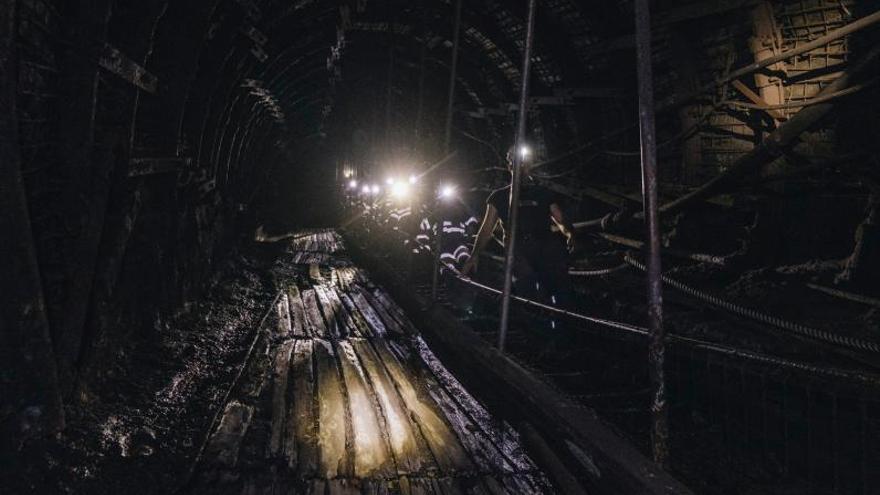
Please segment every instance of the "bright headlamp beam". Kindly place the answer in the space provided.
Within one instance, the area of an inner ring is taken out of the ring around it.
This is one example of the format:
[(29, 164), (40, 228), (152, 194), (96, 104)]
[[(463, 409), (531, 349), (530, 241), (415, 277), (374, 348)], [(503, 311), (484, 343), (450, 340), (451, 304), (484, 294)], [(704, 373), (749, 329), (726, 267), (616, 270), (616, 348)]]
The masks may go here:
[(409, 185), (406, 183), (401, 182), (397, 182), (392, 185), (391, 192), (394, 197), (400, 198), (404, 198), (409, 195), (410, 190)]
[(451, 185), (443, 185), (440, 189), (439, 194), (442, 199), (449, 199), (454, 198), (456, 194), (456, 190), (455, 186)]

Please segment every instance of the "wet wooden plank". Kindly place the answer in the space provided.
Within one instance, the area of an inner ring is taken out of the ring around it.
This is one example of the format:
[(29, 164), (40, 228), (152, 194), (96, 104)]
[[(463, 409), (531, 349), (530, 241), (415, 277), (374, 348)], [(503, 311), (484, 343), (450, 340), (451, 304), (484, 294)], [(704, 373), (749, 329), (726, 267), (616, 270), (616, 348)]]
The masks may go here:
[(397, 493), (401, 495), (411, 495), (410, 483), (408, 477), (402, 475), (399, 479), (395, 480), (392, 486), (392, 492)]
[(434, 491), (432, 484), (429, 479), (423, 478), (410, 478), (410, 492), (414, 495), (441, 495)]
[(381, 413), (385, 423), (390, 445), (400, 474), (412, 474), (435, 471), (437, 467), (426, 441), (418, 430), (418, 425), (412, 422), (407, 406), (398, 392), (392, 379), (372, 347), (367, 341), (359, 340), (351, 343), (362, 364), (374, 395), (378, 400)]
[(420, 336), (416, 336), (412, 341), (412, 348), (446, 392), (461, 408), (465, 409), (480, 429), (504, 455), (517, 471), (536, 471), (537, 467), (523, 449), (519, 434), (507, 423), (494, 420), (487, 410), (483, 407), (443, 365)]
[(414, 379), (413, 375), (402, 365), (388, 348), (383, 340), (374, 340), (373, 347), (394, 383), (396, 388), (408, 410), (410, 416), (425, 439), (441, 472), (446, 475), (472, 471), (474, 466), (454, 432), (437, 406), (430, 398), (423, 384)]
[(358, 311), (353, 314), (348, 304), (343, 300), (344, 294), (337, 293), (336, 290), (332, 290), (333, 295), (339, 303), (339, 315), (348, 337), (354, 339), (367, 338), (371, 336), (369, 327)]
[(325, 495), (327, 490), (327, 486), (328, 482), (322, 479), (318, 479), (312, 481), (309, 485), (307, 491), (307, 495)]
[(356, 328), (355, 335), (359, 337), (366, 338), (374, 337), (376, 335), (373, 328), (371, 328), (370, 324), (360, 310), (352, 300), (349, 295), (343, 292), (338, 292), (338, 296), (343, 306)]
[(500, 482), (492, 476), (483, 476), (482, 483), (486, 490), (490, 495), (508, 495), (508, 493), (505, 489), (502, 483)]
[(276, 331), (276, 336), (282, 338), (287, 338), (292, 334), (290, 315), (288, 300), (288, 297), (285, 290), (280, 296), (276, 305), (277, 324)]
[(302, 292), (302, 297), (304, 305), (306, 317), (313, 332), (312, 336), (325, 339), (328, 338), (328, 334), (323, 317), (318, 306), (317, 297), (314, 289), (307, 289)]
[(232, 401), (226, 405), (223, 416), (218, 427), (212, 435), (206, 450), (206, 457), (211, 462), (228, 467), (234, 467), (237, 463), (242, 440), (247, 432), (253, 415), (253, 407), (237, 401)]
[(315, 285), (314, 290), (322, 309), (329, 338), (338, 339), (345, 336), (345, 330), (340, 324), (338, 317), (338, 305), (328, 297), (327, 291), (323, 285)]
[(354, 321), (342, 302), (337, 291), (334, 287), (325, 287), (324, 292), (329, 302), (336, 311), (336, 317), (340, 325), (340, 335), (344, 337), (359, 337), (363, 336), (358, 325)]
[[(500, 480), (509, 493), (513, 493), (527, 495), (539, 495), (552, 492), (550, 483), (538, 473), (534, 474), (521, 473), (502, 477)], [(560, 491), (576, 495), (586, 493), (580, 485), (569, 485)], [(565, 466), (561, 466), (563, 470)]]
[(464, 492), (460, 489), (458, 481), (454, 478), (447, 477), (445, 478), (436, 478), (434, 481), (435, 492), (444, 495), (463, 495)]
[(338, 342), (337, 350), (350, 405), (354, 445), (354, 475), (359, 478), (388, 478), (396, 474), (388, 433), (385, 428), (384, 418), (380, 415), (381, 405), (367, 385), (366, 378), (355, 351), (350, 342)]
[[(275, 472), (261, 472), (259, 473), (248, 473), (247, 477), (242, 481), (242, 488), (240, 493), (243, 495), (268, 495), (296, 493), (295, 489), (292, 483), (287, 479)], [(226, 490), (222, 490), (215, 489), (204, 492), (213, 494), (218, 493), (230, 493)]]
[(451, 480), (453, 484), (460, 494), (465, 495), (491, 495), (482, 482), (482, 478), (474, 476), (476, 477), (462, 477)]
[(377, 337), (383, 337), (387, 335), (388, 331), (382, 319), (363, 296), (362, 292), (359, 291), (348, 294), (351, 300), (363, 316), (368, 323), (373, 335)]
[(293, 393), (293, 400), (292, 411), (288, 414), (287, 437), (285, 444), (285, 454), (288, 460), (289, 467), (294, 470), (300, 479), (312, 477), (317, 474), (319, 453), (318, 444), (318, 430), (315, 397), (315, 379), (313, 369), (313, 351), (314, 341), (306, 340), (299, 343), (295, 348), (292, 359)]
[(288, 289), (287, 293), (291, 324), (292, 333), (294, 337), (306, 337), (312, 334), (309, 323), (306, 318), (304, 306), (297, 286), (293, 284)]
[(340, 477), (351, 477), (353, 473), (353, 460), (347, 448), (347, 431), (350, 427), (347, 420), (348, 416), (342, 382), (338, 372), (334, 350), (328, 342), (314, 341), (314, 356), (317, 361), (318, 407), (318, 423), (319, 427), (318, 436), (319, 458), (319, 476), (329, 479)]
[(332, 273), (332, 282), (339, 290), (344, 291), (350, 290), (353, 283), (357, 280), (358, 274), (358, 270), (353, 267), (334, 267)]
[(456, 434), (471, 456), (482, 470), (493, 472), (511, 472), (513, 468), (504, 456), (463, 410), (459, 408), (443, 390), (434, 383), (428, 382), (426, 387), (430, 395), (441, 409)]
[(391, 300), (390, 295), (382, 289), (377, 287), (373, 291), (369, 292), (377, 304), (381, 305), (388, 315), (394, 319), (402, 329), (411, 332), (415, 332), (415, 326), (409, 319), (401, 308)]
[[(385, 329), (392, 334), (403, 335), (406, 333), (400, 323), (386, 311), (383, 305), (377, 302), (370, 292), (365, 290), (359, 290), (358, 295), (365, 301), (366, 301), (375, 314), (379, 316)], [(362, 307), (362, 311), (366, 310)]]
[[(410, 373), (420, 378), (430, 396), (442, 412), (457, 436), (471, 457), (483, 472), (512, 472), (513, 468), (498, 448), (487, 436), (469, 414), (456, 403), (436, 381), (433, 376), (427, 374), (425, 369), (410, 367)], [(409, 361), (408, 357), (402, 354), (400, 346), (390, 343), (389, 345), (402, 360)]]
[(311, 263), (309, 266), (309, 276), (312, 281), (316, 283), (320, 283), (324, 281), (323, 275), (321, 273), (319, 264), (315, 263)]
[(387, 487), (388, 483), (384, 480), (372, 480), (369, 479), (365, 480), (361, 480), (360, 495), (387, 495), (388, 491)]
[(284, 446), (284, 431), (288, 410), (288, 380), (291, 356), (295, 346), (295, 341), (287, 340), (278, 347), (274, 362), (274, 372), (272, 384), (272, 407), (271, 430), (269, 445), (269, 456), (274, 457), (280, 455)]
[(327, 480), (327, 495), (361, 495), (360, 487), (353, 480), (341, 479)]

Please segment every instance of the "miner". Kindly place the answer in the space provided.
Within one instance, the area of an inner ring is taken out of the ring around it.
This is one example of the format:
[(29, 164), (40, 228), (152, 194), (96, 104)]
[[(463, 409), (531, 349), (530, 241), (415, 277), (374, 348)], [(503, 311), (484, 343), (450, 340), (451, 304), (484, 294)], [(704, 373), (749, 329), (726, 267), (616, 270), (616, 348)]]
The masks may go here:
[[(522, 147), (519, 151), (522, 157), (523, 177), (519, 201), (518, 229), (514, 265), (514, 291), (517, 295), (569, 309), (573, 301), (573, 290), (568, 271), (566, 244), (569, 250), (574, 250), (575, 238), (573, 229), (563, 212), (560, 199), (555, 193), (539, 185), (528, 171), (528, 148)], [(479, 228), (471, 255), (462, 268), (462, 274), (466, 276), (478, 269), (480, 254), (499, 225), (506, 232), (509, 215), (510, 184), (491, 193), (487, 199), (483, 220)], [(512, 147), (507, 154), (508, 169), (512, 174), (516, 150)], [(562, 235), (554, 232), (553, 225)]]

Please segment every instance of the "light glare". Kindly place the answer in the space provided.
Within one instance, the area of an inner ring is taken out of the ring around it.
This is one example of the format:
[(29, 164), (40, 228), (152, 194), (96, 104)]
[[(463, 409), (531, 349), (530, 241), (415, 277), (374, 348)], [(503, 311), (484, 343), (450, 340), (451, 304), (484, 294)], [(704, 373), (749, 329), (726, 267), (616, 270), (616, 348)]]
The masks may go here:
[(444, 199), (450, 199), (455, 197), (456, 191), (455, 186), (451, 185), (443, 185), (440, 190), (440, 197)]
[(372, 193), (374, 194), (378, 194), (380, 191), (380, 186), (376, 184), (373, 184), (371, 188)]
[(399, 182), (392, 185), (391, 191), (392, 195), (398, 198), (406, 198), (409, 194), (409, 185), (405, 183)]
[(358, 184), (356, 180), (351, 180), (349, 183), (349, 187), (350, 189), (354, 189), (356, 188)]
[(531, 149), (527, 146), (524, 145), (520, 147), (520, 156), (524, 159), (528, 158), (531, 154)]

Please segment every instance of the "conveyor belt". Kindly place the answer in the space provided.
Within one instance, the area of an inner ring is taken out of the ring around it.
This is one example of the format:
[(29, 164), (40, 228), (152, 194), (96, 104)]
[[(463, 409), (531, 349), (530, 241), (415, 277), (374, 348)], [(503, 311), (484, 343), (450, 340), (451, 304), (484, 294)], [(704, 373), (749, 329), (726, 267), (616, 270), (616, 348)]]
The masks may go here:
[(290, 280), (286, 280), (269, 325), (264, 350), (227, 404), (198, 464), (190, 493), (317, 493), (488, 494), (505, 493), (552, 493), (549, 483), (522, 448), (517, 434), (508, 424), (494, 419), (439, 362), (399, 307), (342, 254), (344, 247), (335, 231), (318, 231), (289, 240)]

